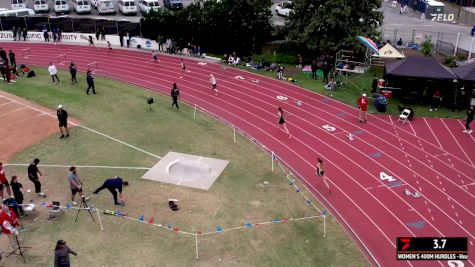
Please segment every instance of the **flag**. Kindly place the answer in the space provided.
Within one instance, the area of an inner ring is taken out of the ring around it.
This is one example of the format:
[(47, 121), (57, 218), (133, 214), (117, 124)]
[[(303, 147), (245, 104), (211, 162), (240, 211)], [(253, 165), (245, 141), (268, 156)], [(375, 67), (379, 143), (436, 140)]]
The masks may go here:
[(277, 219), (273, 219), (273, 222), (276, 223), (281, 222), (281, 220), (276, 218)]
[(41, 206), (46, 206), (48, 204), (45, 202), (41, 202)]
[(277, 161), (278, 160), (277, 156), (273, 153), (272, 152), (272, 157), (274, 161)]
[(222, 227), (218, 226), (216, 229), (217, 234), (218, 233), (222, 232)]
[(247, 223), (246, 222), (245, 227), (250, 228), (252, 227), (252, 224), (251, 223)]
[(154, 219), (152, 216), (149, 220), (149, 224), (154, 224)]
[(307, 204), (310, 205), (311, 205), (311, 201), (310, 200), (306, 200)]
[(177, 227), (175, 227), (174, 230), (174, 232), (178, 233), (179, 232), (179, 228)]
[(120, 211), (121, 210), (117, 210), (115, 213), (116, 216), (121, 216), (122, 215)]
[(66, 209), (70, 209), (71, 208), (71, 204), (69, 203), (66, 204)]
[(323, 210), (322, 213), (323, 216), (326, 216), (327, 215), (327, 211), (325, 210)]
[(297, 193), (301, 192), (300, 191), (297, 187), (296, 192)]
[(290, 220), (287, 218), (283, 218), (282, 221), (284, 222), (288, 222)]
[(139, 221), (144, 222), (144, 215), (142, 215), (139, 217)]
[(170, 225), (169, 223), (167, 227), (169, 228), (167, 229), (169, 229), (173, 228), (172, 227), (171, 223)]

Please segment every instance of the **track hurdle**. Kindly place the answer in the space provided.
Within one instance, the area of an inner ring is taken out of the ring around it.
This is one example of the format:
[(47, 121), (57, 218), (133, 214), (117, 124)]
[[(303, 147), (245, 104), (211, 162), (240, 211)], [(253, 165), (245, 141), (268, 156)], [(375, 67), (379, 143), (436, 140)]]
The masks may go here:
[(61, 54), (57, 56), (57, 61), (59, 65), (64, 65), (65, 61), (66, 63), (67, 57), (66, 53), (63, 54)]
[(27, 58), (31, 55), (31, 51), (30, 48), (26, 48), (21, 50), (22, 56), (23, 58)]
[(90, 62), (92, 63), (88, 63), (87, 66), (87, 70), (92, 70), (90, 71), (94, 70), (98, 70), (99, 69), (98, 64), (98, 62)]

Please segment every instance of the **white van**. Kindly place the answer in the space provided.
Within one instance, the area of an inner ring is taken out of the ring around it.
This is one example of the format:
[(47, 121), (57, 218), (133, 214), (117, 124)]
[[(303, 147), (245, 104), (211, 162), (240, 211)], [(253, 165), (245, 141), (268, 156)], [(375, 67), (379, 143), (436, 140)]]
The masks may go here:
[(97, 9), (99, 14), (115, 14), (116, 12), (114, 4), (115, 3), (111, 1), (113, 0), (92, 0), (91, 2), (93, 6)]
[(160, 9), (160, 5), (158, 1), (159, 0), (139, 0), (138, 3), (139, 8), (142, 13), (147, 13), (151, 10), (157, 11)]
[(63, 13), (69, 13), (69, 6), (67, 2), (67, 0), (53, 0), (54, 2), (54, 10), (56, 14)]
[(14, 9), (23, 9), (27, 8), (26, 4), (26, 0), (11, 0), (11, 8)]
[(34, 10), (25, 8), (25, 9), (8, 10), (4, 10), (0, 11), (0, 17), (22, 17), (31, 16), (35, 15), (35, 14)]
[(120, 12), (125, 15), (133, 15), (137, 14), (137, 7), (134, 0), (119, 0), (117, 4)]
[(73, 0), (69, 3), (71, 3), (71, 6), (74, 11), (79, 14), (91, 14), (91, 7), (90, 3), (86, 0)]
[(48, 13), (49, 12), (49, 8), (47, 0), (33, 0), (33, 10), (37, 13), (44, 12)]

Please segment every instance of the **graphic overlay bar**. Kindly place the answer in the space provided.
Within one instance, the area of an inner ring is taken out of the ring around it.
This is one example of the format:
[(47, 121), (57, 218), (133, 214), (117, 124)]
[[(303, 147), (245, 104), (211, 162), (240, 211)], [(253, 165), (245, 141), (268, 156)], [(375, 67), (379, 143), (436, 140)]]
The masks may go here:
[(397, 260), (468, 260), (468, 241), (467, 237), (414, 237), (399, 237), (396, 242), (397, 244)]

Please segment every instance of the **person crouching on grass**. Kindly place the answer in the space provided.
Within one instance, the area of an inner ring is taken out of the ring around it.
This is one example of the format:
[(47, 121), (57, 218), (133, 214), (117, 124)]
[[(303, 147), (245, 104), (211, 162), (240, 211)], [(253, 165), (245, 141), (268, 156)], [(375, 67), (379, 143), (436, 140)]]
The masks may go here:
[[(119, 205), (124, 206), (125, 204), (122, 193), (122, 188), (129, 185), (128, 181), (123, 181), (121, 177), (113, 177), (115, 178), (108, 179), (104, 182), (102, 186), (96, 189), (93, 193), (93, 194), (97, 194), (101, 191), (106, 188), (110, 191), (113, 196), (114, 202), (115, 205)], [(119, 203), (118, 201), (118, 196), (120, 201)]]
[(71, 194), (71, 200), (73, 205), (77, 205), (77, 202), (75, 202), (75, 195), (78, 193), (86, 202), (90, 198), (86, 198), (83, 193), (82, 187), (82, 183), (77, 172), (77, 168), (73, 166), (69, 168), (70, 172), (68, 176), (68, 180), (70, 184)]

